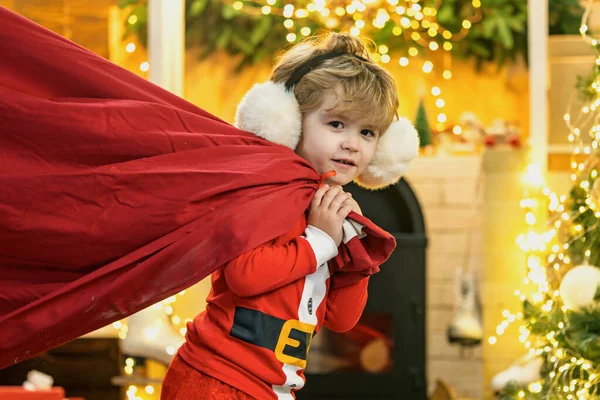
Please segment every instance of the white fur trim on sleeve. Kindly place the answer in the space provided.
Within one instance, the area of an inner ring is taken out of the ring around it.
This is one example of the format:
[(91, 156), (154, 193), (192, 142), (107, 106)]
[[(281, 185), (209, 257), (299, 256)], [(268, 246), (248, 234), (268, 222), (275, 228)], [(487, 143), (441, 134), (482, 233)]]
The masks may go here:
[(342, 243), (346, 244), (355, 237), (361, 239), (367, 236), (363, 231), (364, 226), (353, 220), (348, 218), (347, 217), (344, 221), (342, 226), (343, 230), (343, 234)]
[(356, 183), (365, 188), (370, 189), (380, 189), (396, 183), (402, 176), (407, 169), (410, 162), (418, 155), (419, 149), (419, 138), (416, 130), (408, 119), (404, 118), (399, 118), (399, 120), (393, 122), (379, 141), (375, 154), (371, 162), (364, 172), (356, 179)]
[(294, 150), (299, 142), (302, 128), (302, 117), (298, 103), (292, 91), (286, 91), (284, 83), (276, 83), (270, 80), (263, 83), (255, 84), (246, 94), (237, 108), (235, 126), (243, 130), (253, 133), (266, 140), (286, 146)]
[(305, 230), (305, 237), (311, 246), (314, 252), (318, 267), (326, 263), (338, 254), (338, 249), (333, 239), (326, 233), (320, 229), (312, 225), (308, 225)]

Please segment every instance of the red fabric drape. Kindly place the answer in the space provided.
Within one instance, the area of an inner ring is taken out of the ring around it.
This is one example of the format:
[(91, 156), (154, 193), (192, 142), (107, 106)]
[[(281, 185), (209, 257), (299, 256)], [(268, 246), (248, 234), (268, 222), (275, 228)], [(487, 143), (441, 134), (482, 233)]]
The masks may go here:
[[(0, 369), (122, 318), (194, 284), (236, 256), (289, 231), (309, 203), (320, 181), (317, 172), (293, 151), (237, 129), (176, 96), (0, 6)], [(370, 264), (386, 260), (394, 246), (393, 238), (362, 217), (356, 216), (380, 238)]]

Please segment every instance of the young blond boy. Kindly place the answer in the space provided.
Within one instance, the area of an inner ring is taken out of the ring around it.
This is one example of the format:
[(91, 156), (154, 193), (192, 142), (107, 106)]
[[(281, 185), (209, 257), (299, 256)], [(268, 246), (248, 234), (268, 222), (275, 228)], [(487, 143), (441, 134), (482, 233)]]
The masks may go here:
[(366, 48), (360, 40), (345, 34), (329, 34), (322, 38), (302, 43), (289, 50), (276, 64), (269, 82), (254, 87), (240, 104), (237, 117), (238, 126), (269, 140), (289, 147), (310, 163), (323, 178), (323, 184), (316, 193), (308, 209), (291, 231), (238, 257), (212, 275), (212, 289), (207, 299), (207, 309), (188, 325), (186, 340), (171, 365), (163, 384), (162, 399), (293, 399), (295, 391), (303, 388), (306, 357), (311, 339), (323, 325), (334, 331), (347, 331), (356, 324), (366, 304), (368, 277), (361, 278), (347, 286), (331, 288), (338, 275), (330, 271), (327, 262), (336, 256), (344, 234), (343, 224), (352, 210), (360, 214), (360, 207), (341, 186), (353, 181), (371, 189), (386, 186), (397, 181), (417, 152), (418, 142), (414, 129), (404, 120), (394, 121), (398, 104), (395, 84), (389, 74), (370, 60)]

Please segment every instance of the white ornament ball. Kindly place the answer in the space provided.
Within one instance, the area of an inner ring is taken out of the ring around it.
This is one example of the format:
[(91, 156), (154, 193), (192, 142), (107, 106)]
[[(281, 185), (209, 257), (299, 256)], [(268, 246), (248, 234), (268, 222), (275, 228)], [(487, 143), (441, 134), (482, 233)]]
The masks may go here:
[(600, 285), (600, 268), (588, 265), (581, 265), (573, 268), (563, 277), (560, 287), (560, 294), (564, 304), (569, 309), (576, 310), (582, 307), (588, 306), (594, 303), (594, 298), (598, 285)]

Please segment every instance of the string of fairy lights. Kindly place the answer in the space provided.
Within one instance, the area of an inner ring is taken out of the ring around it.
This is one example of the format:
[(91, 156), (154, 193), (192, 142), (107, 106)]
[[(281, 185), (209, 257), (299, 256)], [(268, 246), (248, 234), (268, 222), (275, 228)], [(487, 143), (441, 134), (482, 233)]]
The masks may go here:
[[(481, 0), (471, 0), (472, 11), (470, 17), (462, 19), (459, 32), (452, 32), (444, 27), (437, 19), (438, 8), (442, 5), (443, 0), (438, 0), (431, 6), (421, 6), (422, 0), (338, 0), (330, 1), (320, 0), (304, 3), (290, 1), (286, 4), (275, 0), (255, 1), (243, 0), (220, 0), (237, 11), (251, 15), (278, 15), (284, 18), (282, 23), (287, 31), (286, 40), (292, 44), (315, 33), (310, 25), (314, 21), (330, 30), (344, 31), (356, 36), (368, 38), (374, 37), (376, 33), (393, 23), (392, 35), (409, 44), (406, 49), (393, 50), (385, 43), (376, 43), (371, 53), (373, 60), (386, 65), (395, 62), (403, 68), (412, 63), (419, 63), (423, 74), (434, 76), (433, 81), (452, 79), (452, 59), (451, 52), (455, 43), (466, 37), (474, 24), (482, 19)], [(431, 92), (436, 98), (435, 104), (437, 108), (436, 127), (438, 131), (445, 131), (448, 117), (444, 111), (446, 103), (439, 85), (431, 87)], [(148, 72), (150, 68), (148, 61), (143, 61), (139, 66), (140, 72)], [(138, 23), (138, 17), (133, 13), (126, 22), (131, 25)], [(131, 53), (137, 50), (133, 42), (126, 44), (126, 52)], [(461, 133), (460, 127), (456, 126), (454, 130), (455, 135)]]
[[(558, 196), (544, 185), (544, 179), (539, 164), (530, 164), (525, 174), (524, 194), (520, 205), (524, 211), (527, 231), (519, 236), (516, 241), (524, 253), (528, 272), (523, 281), (526, 285), (533, 284), (535, 289), (528, 296), (520, 290), (515, 290), (514, 294), (522, 301), (528, 299), (541, 306), (542, 311), (549, 313), (555, 307), (560, 307), (564, 313), (568, 309), (562, 302), (559, 290), (553, 290), (549, 281), (548, 274), (557, 274), (564, 269), (570, 268), (572, 262), (566, 252), (573, 241), (577, 240), (587, 233), (583, 226), (574, 222), (582, 213), (592, 210), (597, 221), (591, 229), (595, 229), (600, 221), (600, 213), (597, 196), (593, 196), (589, 177), (594, 181), (597, 176), (598, 155), (594, 154), (600, 140), (600, 114), (592, 115), (600, 106), (600, 78), (591, 84), (598, 94), (594, 99), (581, 107), (574, 119), (569, 112), (564, 117), (568, 131), (568, 139), (574, 148), (571, 157), (571, 181), (585, 191), (585, 206), (581, 206), (576, 212), (570, 212), (565, 208), (566, 195)], [(550, 390), (559, 391), (567, 399), (592, 399), (600, 395), (597, 391), (600, 384), (600, 366), (584, 358), (570, 349), (561, 348), (555, 337), (568, 327), (562, 322), (558, 322), (558, 331), (548, 332), (543, 338), (533, 337), (525, 325), (519, 326), (519, 340), (526, 348), (531, 356), (539, 356), (545, 354), (551, 363), (548, 384)], [(523, 321), (523, 314), (503, 310), (503, 320), (496, 326), (496, 334), (487, 339), (492, 346), (511, 324)], [(593, 0), (589, 0), (583, 17), (580, 32), (586, 42), (595, 47), (599, 44), (589, 33), (588, 22)], [(541, 228), (542, 233), (536, 233), (537, 220), (535, 211), (548, 210), (552, 216)], [(529, 384), (527, 388), (518, 392), (520, 398), (526, 397), (527, 393), (539, 393), (543, 390), (541, 380)], [(583, 136), (580, 127), (593, 120), (593, 125), (589, 131), (590, 142)], [(567, 229), (573, 235), (570, 240), (565, 240)], [(583, 255), (589, 259), (591, 252), (588, 248)], [(595, 63), (600, 66), (600, 54)], [(540, 188), (543, 196), (539, 195)]]

